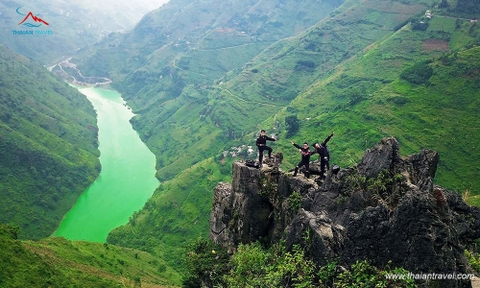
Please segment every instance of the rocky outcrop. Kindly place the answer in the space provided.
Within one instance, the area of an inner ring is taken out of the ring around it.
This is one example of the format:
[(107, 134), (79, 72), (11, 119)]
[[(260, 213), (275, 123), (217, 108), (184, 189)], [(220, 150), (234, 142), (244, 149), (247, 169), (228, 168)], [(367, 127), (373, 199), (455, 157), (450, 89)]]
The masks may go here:
[[(463, 252), (480, 236), (480, 210), (466, 204), (458, 194), (433, 184), (439, 157), (437, 152), (430, 150), (423, 150), (418, 154), (407, 157), (400, 157), (398, 140), (386, 137), (372, 149), (367, 150), (361, 162), (354, 167), (342, 169), (337, 173), (328, 172), (325, 180), (321, 182), (299, 176), (295, 178), (275, 167), (258, 169), (247, 167), (240, 161), (234, 163), (232, 185), (221, 183), (216, 187), (211, 215), (211, 238), (213, 242), (227, 247), (233, 251), (238, 244), (261, 240), (273, 242), (286, 238), (287, 249), (297, 244), (302, 246), (306, 252), (319, 266), (338, 258), (341, 265), (348, 265), (365, 258), (373, 265), (383, 267), (389, 263), (391, 267), (403, 267), (413, 273), (467, 273), (469, 268)], [(442, 282), (442, 287), (463, 287), (465, 283), (458, 281)]]

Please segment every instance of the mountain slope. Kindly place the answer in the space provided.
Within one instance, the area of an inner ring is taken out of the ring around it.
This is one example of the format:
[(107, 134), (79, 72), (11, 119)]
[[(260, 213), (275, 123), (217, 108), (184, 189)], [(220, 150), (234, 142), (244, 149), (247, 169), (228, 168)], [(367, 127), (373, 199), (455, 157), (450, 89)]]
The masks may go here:
[(51, 238), (38, 241), (21, 241), (16, 238), (17, 231), (11, 227), (0, 224), (0, 274), (0, 286), (5, 288), (12, 287), (141, 287), (171, 287), (179, 282), (178, 275), (176, 275), (161, 261), (147, 253), (135, 250), (99, 243), (91, 243), (78, 241), (68, 241), (62, 238)]
[[(371, 145), (373, 138), (394, 135), (402, 143), (405, 154), (412, 153), (416, 150), (426, 148), (434, 149), (440, 153), (440, 161), (437, 179), (439, 184), (461, 192), (468, 190), (474, 194), (480, 193), (475, 175), (480, 171), (474, 164), (477, 157), (480, 138), (476, 137), (475, 128), (479, 123), (475, 116), (478, 111), (478, 78), (479, 60), (478, 56), (479, 28), (468, 20), (457, 20), (437, 14), (429, 23), (429, 28), (425, 31), (412, 30), (413, 26), (409, 24), (389, 37), (373, 45), (363, 53), (340, 65), (327, 77), (293, 101), (289, 107), (276, 116), (281, 119), (293, 114), (301, 119), (299, 135), (295, 137), (310, 141), (321, 140), (334, 130), (336, 135), (330, 144), (336, 164), (346, 165), (359, 158), (362, 150)], [(289, 150), (285, 145), (287, 161), (295, 162), (294, 152)], [(423, 79), (421, 73), (421, 66), (432, 72), (430, 77)]]
[[(164, 90), (152, 80), (159, 80), (160, 84), (167, 79), (158, 79), (165, 67), (180, 71), (192, 69), (192, 73), (185, 73), (180, 76), (186, 80), (205, 81), (209, 82), (230, 69), (239, 67), (269, 45), (277, 40), (300, 32), (316, 23), (344, 1), (337, 0), (321, 1), (296, 1), (292, 2), (267, 0), (267, 1), (250, 0), (241, 2), (211, 0), (207, 1), (173, 0), (145, 16), (132, 31), (123, 35), (114, 35), (94, 47), (78, 52), (75, 60), (85, 75), (110, 77), (116, 80), (127, 78), (121, 89), (128, 99), (136, 98), (135, 106), (142, 107), (140, 99), (151, 98)], [(219, 54), (230, 55), (229, 59), (218, 58)], [(156, 85), (142, 91), (134, 88)], [(204, 71), (206, 62), (210, 64), (209, 71)], [(128, 89), (130, 85), (137, 85), (132, 89)], [(150, 94), (143, 95), (150, 90)]]
[(28, 59), (0, 46), (0, 132), (0, 196), (2, 200), (0, 204), (0, 222), (16, 224), (21, 227), (20, 238), (33, 238), (46, 237), (52, 233), (65, 213), (71, 208), (79, 194), (95, 179), (100, 170), (96, 122), (95, 114), (91, 105), (85, 97), (74, 89), (56, 79), (45, 69)]

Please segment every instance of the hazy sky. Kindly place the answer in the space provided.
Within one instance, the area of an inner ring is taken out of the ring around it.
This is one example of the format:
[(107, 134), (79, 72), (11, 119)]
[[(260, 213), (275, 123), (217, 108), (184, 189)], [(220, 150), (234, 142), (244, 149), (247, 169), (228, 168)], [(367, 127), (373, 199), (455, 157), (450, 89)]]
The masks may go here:
[[(130, 29), (147, 13), (160, 7), (170, 0), (105, 0), (101, 1), (95, 0), (37, 0), (34, 2), (30, 0), (24, 0), (8, 1), (0, 0), (0, 26), (3, 26), (5, 21), (16, 21), (18, 17), (15, 9), (20, 8), (22, 12), (29, 11), (35, 14), (46, 17), (54, 15), (61, 15), (65, 17), (70, 17), (74, 19), (78, 17), (80, 21), (94, 21), (96, 18), (106, 29), (117, 26), (123, 26), (123, 28)], [(104, 23), (111, 23), (116, 25), (109, 25)]]
[[(25, 55), (42, 63), (56, 62), (58, 58), (80, 48), (93, 44), (112, 32), (131, 31), (144, 15), (160, 7), (170, 0), (75, 0), (0, 0), (0, 43), (5, 45), (19, 53)], [(19, 24), (29, 12), (47, 22), (47, 26), (41, 27), (35, 30), (48, 30), (52, 32), (47, 37), (25, 37), (14, 35), (13, 30), (30, 30), (34, 29)]]
[(95, 0), (61, 0), (70, 3), (74, 3), (78, 5), (83, 8), (94, 10), (103, 13), (108, 13), (109, 15), (116, 14), (122, 14), (127, 17), (128, 17), (131, 23), (136, 23), (147, 13), (160, 7), (166, 3), (170, 0), (108, 0), (101, 1)]

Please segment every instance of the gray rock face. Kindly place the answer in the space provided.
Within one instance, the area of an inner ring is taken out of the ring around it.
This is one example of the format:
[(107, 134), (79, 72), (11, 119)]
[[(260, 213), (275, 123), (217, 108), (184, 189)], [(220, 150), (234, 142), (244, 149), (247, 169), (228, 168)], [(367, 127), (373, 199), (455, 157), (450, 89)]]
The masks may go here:
[(211, 218), (210, 223), (211, 231), (210, 235), (214, 243), (219, 243), (232, 249), (240, 243), (248, 243), (259, 239), (267, 234), (270, 226), (270, 221), (269, 216), (271, 209), (271, 205), (265, 198), (260, 196), (261, 192), (262, 180), (264, 176), (259, 169), (246, 166), (244, 163), (237, 162), (233, 164), (233, 178), (232, 185), (223, 183), (219, 183), (214, 190), (214, 199), (211, 214)]
[[(295, 178), (278, 169), (256, 169), (247, 167), (241, 162), (234, 162), (232, 186), (221, 182), (215, 189), (211, 219), (211, 238), (213, 242), (234, 250), (239, 243), (247, 243), (261, 239), (273, 242), (286, 238), (287, 249), (298, 243), (317, 264), (322, 265), (337, 258), (343, 266), (365, 259), (380, 268), (390, 263), (390, 267), (403, 267), (413, 273), (468, 273), (468, 263), (464, 256), (464, 249), (472, 245), (475, 239), (480, 238), (480, 210), (465, 203), (458, 194), (433, 184), (439, 157), (438, 153), (429, 149), (404, 158), (399, 155), (399, 143), (393, 138), (385, 138), (371, 149), (367, 150), (361, 162), (354, 167), (342, 169), (335, 175), (330, 170), (322, 183), (300, 176)], [(466, 282), (444, 281), (441, 287), (463, 287)]]

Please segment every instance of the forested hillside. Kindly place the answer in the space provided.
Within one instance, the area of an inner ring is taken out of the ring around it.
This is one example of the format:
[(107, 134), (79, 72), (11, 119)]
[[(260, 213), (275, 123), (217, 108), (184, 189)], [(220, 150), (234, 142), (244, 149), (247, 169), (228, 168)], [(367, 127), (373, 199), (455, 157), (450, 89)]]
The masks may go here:
[[(330, 144), (334, 162), (344, 166), (352, 162), (377, 138), (394, 134), (403, 145), (402, 154), (407, 155), (419, 149), (433, 149), (440, 153), (440, 162), (436, 179), (437, 183), (461, 193), (476, 195), (480, 193), (479, 184), (476, 178), (480, 170), (477, 166), (480, 138), (477, 132), (480, 123), (476, 118), (479, 107), (479, 82), (480, 56), (479, 52), (480, 30), (476, 23), (436, 15), (429, 22), (429, 27), (424, 31), (415, 31), (412, 24), (407, 25), (386, 39), (371, 46), (361, 54), (338, 66), (326, 77), (305, 93), (300, 94), (285, 110), (276, 115), (279, 119), (290, 117), (298, 119), (299, 132), (293, 139), (304, 139), (308, 141), (322, 141), (332, 130), (336, 133)], [(298, 157), (287, 152), (287, 161), (294, 164)], [(289, 150), (288, 144), (279, 149)], [(268, 123), (274, 125), (272, 117)]]
[(0, 45), (0, 199), (0, 222), (19, 225), (19, 238), (36, 238), (47, 237), (55, 230), (63, 216), (73, 205), (80, 194), (93, 182), (100, 170), (97, 134), (96, 116), (89, 101), (75, 89), (52, 76), (46, 69), (23, 56), (19, 55)]

